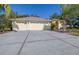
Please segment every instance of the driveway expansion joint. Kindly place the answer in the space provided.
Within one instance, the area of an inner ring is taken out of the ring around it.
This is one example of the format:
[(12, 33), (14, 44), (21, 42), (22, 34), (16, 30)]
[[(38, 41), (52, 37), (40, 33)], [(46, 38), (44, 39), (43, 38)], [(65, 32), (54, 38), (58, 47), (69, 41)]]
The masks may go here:
[(77, 46), (71, 43), (66, 41), (61, 38), (59, 38), (53, 35), (47, 33), (47, 35), (49, 35), (51, 37), (55, 37), (56, 39), (68, 44), (74, 47), (79, 49), (79, 46)]
[(17, 55), (21, 55), (20, 54), (24, 46), (24, 44), (25, 44), (28, 37), (30, 33), (30, 30), (27, 35), (20, 48), (17, 54)]

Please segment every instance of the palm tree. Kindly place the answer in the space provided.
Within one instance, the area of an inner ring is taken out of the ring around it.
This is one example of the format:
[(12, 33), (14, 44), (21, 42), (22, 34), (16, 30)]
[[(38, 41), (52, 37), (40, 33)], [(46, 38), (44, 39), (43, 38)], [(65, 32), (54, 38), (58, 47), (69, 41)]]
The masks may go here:
[(13, 12), (8, 4), (0, 4), (0, 12), (2, 12), (3, 10), (4, 14), (1, 14), (0, 17), (0, 29), (2, 32), (6, 29), (4, 28), (10, 28), (11, 30), (12, 26), (11, 21), (8, 19), (11, 18), (15, 17), (15, 13)]
[(3, 11), (4, 10), (6, 17), (7, 19), (10, 15), (10, 14), (12, 11), (9, 5), (7, 4), (0, 4), (0, 9), (1, 7)]

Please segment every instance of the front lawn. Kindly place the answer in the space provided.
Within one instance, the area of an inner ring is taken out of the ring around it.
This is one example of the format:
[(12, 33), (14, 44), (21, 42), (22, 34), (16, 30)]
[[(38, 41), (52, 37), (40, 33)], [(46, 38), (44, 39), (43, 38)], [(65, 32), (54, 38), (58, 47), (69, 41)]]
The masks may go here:
[(79, 36), (79, 32), (70, 32), (71, 35)]
[(67, 30), (69, 34), (77, 36), (79, 36), (79, 28), (68, 28)]

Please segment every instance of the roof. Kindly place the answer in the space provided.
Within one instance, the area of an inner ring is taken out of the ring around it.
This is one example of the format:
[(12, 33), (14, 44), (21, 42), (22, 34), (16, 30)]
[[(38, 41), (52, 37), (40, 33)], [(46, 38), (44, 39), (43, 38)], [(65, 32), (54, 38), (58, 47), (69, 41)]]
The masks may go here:
[(50, 22), (52, 20), (46, 19), (45, 19), (37, 17), (24, 17), (22, 18), (11, 19), (9, 20), (20, 22), (30, 21), (31, 22)]

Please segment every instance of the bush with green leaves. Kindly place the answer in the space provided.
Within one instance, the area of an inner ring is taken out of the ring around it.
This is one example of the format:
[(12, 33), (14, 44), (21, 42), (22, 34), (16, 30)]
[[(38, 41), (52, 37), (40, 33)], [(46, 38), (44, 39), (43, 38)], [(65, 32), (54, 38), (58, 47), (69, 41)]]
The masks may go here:
[(6, 19), (5, 16), (6, 15), (0, 15), (0, 32), (3, 32), (11, 29), (12, 25), (11, 21)]

